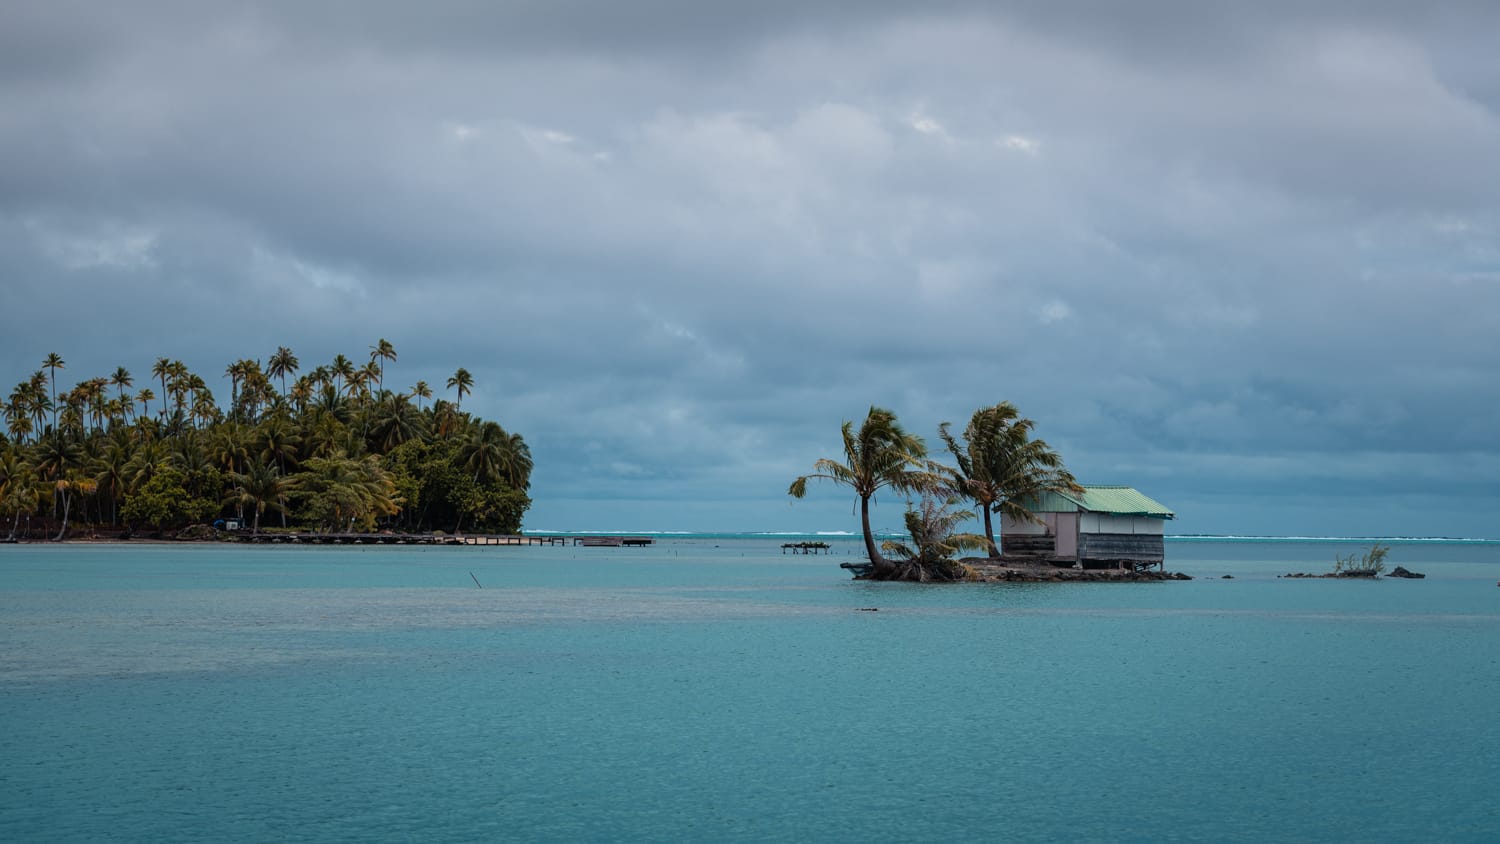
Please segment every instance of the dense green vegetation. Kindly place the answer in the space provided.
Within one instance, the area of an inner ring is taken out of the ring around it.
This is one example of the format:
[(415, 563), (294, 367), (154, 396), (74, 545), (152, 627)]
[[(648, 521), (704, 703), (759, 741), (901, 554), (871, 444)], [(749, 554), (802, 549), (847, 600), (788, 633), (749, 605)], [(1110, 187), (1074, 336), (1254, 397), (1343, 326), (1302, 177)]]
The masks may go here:
[[(990, 514), (999, 513), (1022, 519), (1037, 519), (1025, 506), (1026, 501), (1045, 491), (1083, 492), (1056, 453), (1045, 441), (1031, 438), (1035, 423), (1022, 417), (1009, 401), (977, 410), (959, 439), (950, 435), (950, 423), (943, 422), (938, 432), (957, 466), (949, 466), (929, 459), (923, 439), (905, 431), (891, 411), (873, 406), (857, 430), (849, 420), (841, 427), (844, 461), (825, 457), (814, 462), (813, 472), (795, 479), (787, 492), (797, 499), (805, 496), (809, 479), (827, 480), (853, 489), (859, 500), (862, 527), (873, 580), (962, 580), (969, 572), (952, 558), (963, 549), (983, 549), (997, 557)], [(913, 543), (886, 542), (877, 548), (869, 520), (869, 506), (876, 493), (883, 488), (921, 499), (916, 503), (909, 502), (904, 521)], [(955, 509), (967, 501), (984, 513), (984, 535), (959, 532), (958, 525), (974, 515), (969, 510)]]
[(57, 376), (67, 365), (57, 353), (47, 355), (38, 371), (15, 387), (4, 405), (5, 433), (0, 433), (0, 515), (9, 536), (42, 532), (62, 540), (80, 525), (162, 531), (234, 517), (258, 531), (265, 525), (334, 532), (375, 530), (519, 533), (527, 507), (532, 458), (522, 436), (460, 410), (461, 399), (473, 391), (474, 377), (461, 367), (447, 383), (456, 400), (437, 399), (423, 380), (406, 390), (389, 389), (387, 377), (398, 353), (384, 338), (370, 348), (367, 365), (359, 365), (342, 354), (304, 374), (296, 354), (282, 346), (264, 363), (247, 359), (232, 362), (223, 373), (231, 381), (228, 403), (221, 406), (203, 379), (177, 360), (157, 359), (141, 386), (125, 367), (58, 392)]

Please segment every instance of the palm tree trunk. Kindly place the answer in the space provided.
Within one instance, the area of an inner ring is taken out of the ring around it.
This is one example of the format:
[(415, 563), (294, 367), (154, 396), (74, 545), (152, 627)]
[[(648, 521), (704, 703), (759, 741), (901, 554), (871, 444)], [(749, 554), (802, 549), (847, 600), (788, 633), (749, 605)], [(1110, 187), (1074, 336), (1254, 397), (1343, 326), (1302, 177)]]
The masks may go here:
[(868, 556), (874, 567), (873, 573), (878, 580), (895, 573), (896, 567), (881, 555), (875, 542), (869, 516), (869, 496), (861, 496), (861, 516), (864, 539)]
[(983, 516), (985, 535), (990, 545), (989, 556), (996, 557), (1000, 556), (1000, 552), (996, 544), (993, 531), (991, 510), (988, 505), (981, 505)]
[(63, 494), (63, 511), (61, 528), (58, 535), (54, 541), (62, 541), (67, 531), (70, 505), (70, 495), (65, 491)]

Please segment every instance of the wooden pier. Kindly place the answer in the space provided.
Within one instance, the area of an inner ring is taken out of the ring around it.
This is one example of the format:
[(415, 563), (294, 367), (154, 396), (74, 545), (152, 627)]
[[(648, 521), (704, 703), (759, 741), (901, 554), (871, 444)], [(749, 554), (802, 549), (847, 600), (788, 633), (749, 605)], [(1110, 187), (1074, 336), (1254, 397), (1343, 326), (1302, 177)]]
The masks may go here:
[(262, 544), (369, 545), (443, 545), (466, 546), (528, 546), (547, 545), (568, 546), (570, 539), (573, 546), (596, 547), (625, 547), (646, 546), (654, 543), (654, 539), (643, 537), (606, 536), (518, 535), (473, 534), (469, 535), (380, 533), (268, 533), (259, 534), (239, 533), (233, 534), (233, 541)]
[(805, 541), (797, 542), (785, 543), (781, 545), (782, 553), (807, 554), (816, 554), (831, 551), (831, 547), (828, 543), (819, 541)]
[(573, 545), (587, 547), (640, 547), (654, 544), (654, 539), (645, 537), (601, 536), (573, 537)]

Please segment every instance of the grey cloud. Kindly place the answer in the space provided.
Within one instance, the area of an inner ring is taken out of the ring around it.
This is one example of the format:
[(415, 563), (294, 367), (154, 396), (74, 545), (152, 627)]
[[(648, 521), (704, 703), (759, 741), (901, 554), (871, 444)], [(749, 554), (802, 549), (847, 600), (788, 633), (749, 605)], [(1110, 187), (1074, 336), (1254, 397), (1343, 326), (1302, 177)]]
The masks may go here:
[[(1486, 4), (1261, 5), (1230, 9), (1188, 3), (844, 4), (574, 4), (132, 4), (132, 12), (62, 4), (30, 9), (2, 36), (18, 47), (0, 68), (0, 270), (7, 278), (0, 370), (13, 384), (56, 349), (79, 375), (179, 356), (207, 375), (234, 358), (292, 344), (307, 362), (358, 352), (383, 335), (401, 351), (398, 379), (439, 384), (459, 364), (477, 375), (473, 406), (526, 435), (538, 457), (536, 518), (555, 528), (644, 509), (631, 501), (680, 502), (681, 527), (844, 527), (848, 498), (832, 490), (789, 508), (782, 494), (790, 476), (837, 447), (837, 424), (881, 403), (923, 434), (1004, 397), (1016, 401), (1089, 480), (1152, 483), (1205, 507), (1180, 527), (1229, 533), (1241, 515), (1212, 501), (1264, 490), (1274, 467), (1319, 466), (1298, 479), (1312, 489), (1388, 483), (1419, 457), (1455, 474), (1491, 459), (1500, 285), (1496, 63), (1474, 40), (1496, 17)], [(69, 331), (25, 315), (56, 313), (62, 295)]]

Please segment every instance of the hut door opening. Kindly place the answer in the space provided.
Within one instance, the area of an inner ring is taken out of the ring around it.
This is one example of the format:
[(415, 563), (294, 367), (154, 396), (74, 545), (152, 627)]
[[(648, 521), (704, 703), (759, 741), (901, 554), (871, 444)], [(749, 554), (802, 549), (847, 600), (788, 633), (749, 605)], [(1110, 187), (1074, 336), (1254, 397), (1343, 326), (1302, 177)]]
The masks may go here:
[(1061, 513), (1057, 515), (1055, 553), (1058, 558), (1076, 558), (1078, 551), (1078, 515), (1074, 513)]

